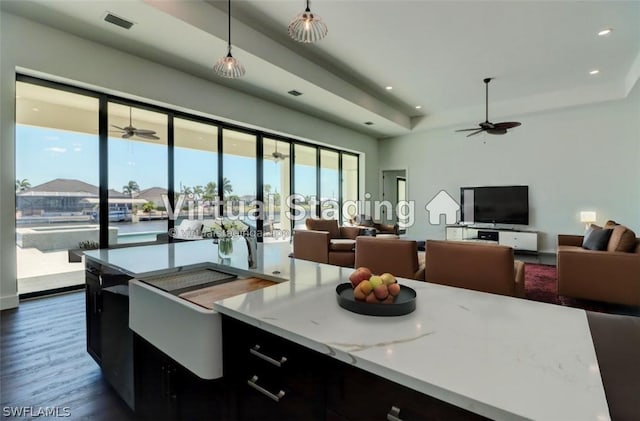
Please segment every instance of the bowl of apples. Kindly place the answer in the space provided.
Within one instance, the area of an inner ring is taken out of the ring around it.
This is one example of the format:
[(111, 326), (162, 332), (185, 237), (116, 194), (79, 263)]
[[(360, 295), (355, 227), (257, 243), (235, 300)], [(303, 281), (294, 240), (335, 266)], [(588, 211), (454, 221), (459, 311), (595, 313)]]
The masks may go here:
[(397, 316), (410, 313), (416, 309), (416, 291), (404, 285), (400, 285), (394, 275), (390, 273), (384, 273), (379, 275), (373, 274), (371, 270), (365, 267), (359, 267), (349, 277), (349, 283), (343, 283), (336, 286), (337, 301), (340, 306), (350, 311), (361, 314), (379, 316)]

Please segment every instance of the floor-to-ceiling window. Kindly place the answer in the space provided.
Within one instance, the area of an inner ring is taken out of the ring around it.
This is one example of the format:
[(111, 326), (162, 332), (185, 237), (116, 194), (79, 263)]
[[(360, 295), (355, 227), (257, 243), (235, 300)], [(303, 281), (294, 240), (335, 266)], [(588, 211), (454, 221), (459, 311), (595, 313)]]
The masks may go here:
[(347, 219), (351, 219), (359, 213), (356, 202), (359, 197), (359, 161), (357, 155), (342, 153), (342, 198), (343, 204), (347, 202), (349, 203), (344, 209), (346, 215), (344, 215)]
[(255, 201), (257, 197), (257, 188), (256, 184), (257, 164), (256, 151), (257, 139), (256, 135), (229, 129), (223, 129), (223, 165), (221, 190), (225, 204), (224, 214), (229, 216), (236, 217), (255, 227), (256, 223), (255, 218), (248, 216), (255, 207)]
[[(66, 279), (60, 273), (75, 271), (74, 280), (60, 283), (61, 287), (82, 282), (81, 253), (67, 253), (78, 248), (117, 247), (167, 240), (168, 229), (172, 226), (171, 215), (183, 218), (190, 216), (212, 218), (215, 210), (238, 215), (247, 222), (265, 228), (265, 241), (286, 240), (294, 224), (290, 219), (289, 195), (300, 194), (296, 204), (304, 209), (303, 217), (316, 216), (330, 203), (358, 199), (358, 156), (343, 151), (237, 126), (210, 119), (67, 85), (19, 75), (16, 90), (16, 200), (18, 263), (18, 278), (45, 279), (46, 273), (31, 273), (34, 268), (45, 268), (59, 280)], [(250, 219), (252, 201), (264, 196), (264, 220), (262, 224)], [(73, 242), (62, 247), (59, 243), (46, 245), (51, 233)], [(216, 208), (214, 201), (218, 196), (228, 202), (227, 209)], [(39, 264), (31, 264), (30, 255), (35, 254)], [(63, 233), (58, 232), (65, 225), (74, 226)], [(304, 217), (294, 225), (304, 227)], [(59, 267), (52, 259), (59, 259), (64, 258)], [(20, 294), (32, 291), (19, 287)], [(178, 202), (181, 193), (185, 200)]]
[(22, 295), (63, 288), (84, 284), (84, 269), (80, 254), (72, 251), (99, 247), (99, 227), (93, 216), (94, 207), (97, 206), (99, 177), (98, 98), (39, 85), (18, 81), (16, 85), (16, 129), (15, 136), (17, 277), (18, 281), (18, 293)]
[(304, 229), (305, 224), (303, 216), (310, 217), (318, 217), (317, 188), (317, 170), (318, 166), (317, 157), (317, 148), (310, 146), (299, 144), (294, 144), (294, 188), (293, 192), (296, 197), (293, 204), (298, 208), (294, 213), (296, 217), (294, 224), (294, 228), (299, 229)]
[(179, 212), (176, 216), (175, 225), (178, 226), (183, 219), (191, 217), (201, 219), (213, 219), (219, 206), (216, 201), (218, 197), (218, 126), (189, 120), (182, 118), (174, 118), (174, 189), (176, 193), (175, 205), (180, 207)]
[(109, 136), (108, 144), (109, 230), (109, 246), (133, 243), (153, 242), (168, 230), (168, 218), (163, 198), (168, 196), (168, 118), (166, 114), (152, 111), (125, 104), (109, 102), (108, 106)]
[(290, 176), (290, 143), (268, 138), (264, 138), (263, 143), (263, 194), (265, 218), (264, 222), (265, 240), (278, 241), (288, 241), (290, 237), (291, 220), (289, 216), (287, 200), (291, 193)]
[(339, 161), (339, 153), (333, 150), (321, 149), (320, 152), (320, 195), (321, 215), (326, 218), (340, 220), (340, 184)]

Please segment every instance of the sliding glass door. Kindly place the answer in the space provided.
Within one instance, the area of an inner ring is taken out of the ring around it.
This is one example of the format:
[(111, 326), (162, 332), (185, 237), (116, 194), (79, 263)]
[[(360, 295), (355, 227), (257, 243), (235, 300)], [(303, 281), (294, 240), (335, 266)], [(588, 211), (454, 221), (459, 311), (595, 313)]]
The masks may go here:
[(157, 241), (168, 229), (168, 217), (163, 197), (168, 197), (168, 115), (124, 104), (109, 102), (108, 107), (109, 132), (108, 149), (108, 168), (109, 246)]
[(217, 199), (219, 195), (218, 190), (218, 127), (214, 125), (180, 118), (174, 118), (174, 176), (175, 204), (173, 208), (176, 213), (175, 225), (177, 228), (184, 218), (213, 219), (218, 211)]
[(264, 241), (289, 241), (290, 237), (291, 220), (289, 216), (287, 200), (291, 193), (290, 174), (290, 143), (268, 138), (264, 138), (263, 143), (263, 198), (265, 206), (264, 210), (265, 214), (264, 227), (265, 237)]
[(23, 296), (49, 290), (57, 290), (84, 284), (84, 269), (80, 249), (99, 248), (99, 227), (93, 217), (93, 210), (97, 203), (99, 179), (98, 98), (19, 81), (16, 85), (15, 169), (17, 274), (18, 293)]

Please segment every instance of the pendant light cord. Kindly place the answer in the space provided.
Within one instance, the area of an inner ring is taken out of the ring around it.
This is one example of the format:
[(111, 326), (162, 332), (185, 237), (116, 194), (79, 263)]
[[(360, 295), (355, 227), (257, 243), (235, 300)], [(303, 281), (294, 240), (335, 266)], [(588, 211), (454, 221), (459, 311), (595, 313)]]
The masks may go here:
[(230, 42), (231, 34), (231, 0), (228, 0), (228, 51), (230, 54), (231, 48), (231, 40)]
[(309, 12), (310, 12), (309, 1), (310, 0), (306, 0), (306, 10), (304, 11)]
[(485, 121), (488, 122), (488, 87), (489, 81), (487, 81), (485, 85), (486, 89), (485, 90), (485, 111), (486, 109)]

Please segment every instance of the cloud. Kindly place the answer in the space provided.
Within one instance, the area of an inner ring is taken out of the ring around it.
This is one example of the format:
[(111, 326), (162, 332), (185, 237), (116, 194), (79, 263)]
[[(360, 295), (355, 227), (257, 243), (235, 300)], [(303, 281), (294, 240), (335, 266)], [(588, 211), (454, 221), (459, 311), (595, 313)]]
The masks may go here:
[(79, 147), (75, 147), (74, 150), (75, 152), (79, 152), (83, 149)]
[(50, 148), (45, 148), (45, 151), (48, 151), (56, 153), (63, 153), (67, 151), (67, 149), (66, 148), (58, 147), (48, 147)]

